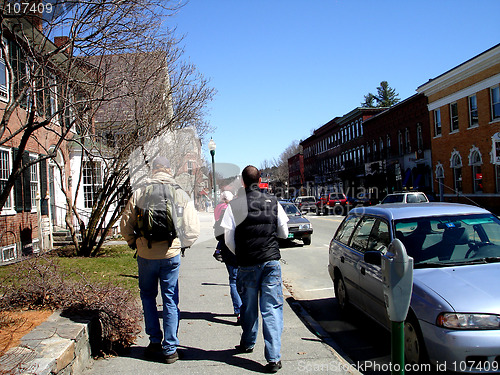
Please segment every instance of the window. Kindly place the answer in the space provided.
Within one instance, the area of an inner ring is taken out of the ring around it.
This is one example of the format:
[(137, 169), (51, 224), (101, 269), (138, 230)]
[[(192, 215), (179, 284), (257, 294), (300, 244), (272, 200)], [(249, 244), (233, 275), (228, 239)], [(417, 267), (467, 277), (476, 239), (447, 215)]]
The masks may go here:
[(453, 169), (454, 183), (454, 188), (456, 192), (462, 192), (462, 162), (460, 157), (458, 154), (454, 154), (452, 158), (451, 167)]
[(469, 127), (473, 127), (478, 126), (478, 118), (477, 103), (477, 99), (476, 95), (473, 95), (468, 98), (469, 106)]
[(189, 160), (188, 159), (187, 166), (187, 171), (189, 175), (193, 175), (193, 161)]
[(352, 248), (361, 252), (365, 252), (368, 248), (369, 238), (376, 220), (375, 218), (369, 217), (365, 217), (361, 223), (357, 227), (352, 239), (351, 244)]
[[(0, 99), (5, 100), (9, 99), (8, 98), (8, 75), (6, 65), (6, 64), (1, 48), (0, 50)], [(3, 43), (7, 43), (4, 40)]]
[(335, 239), (340, 242), (344, 244), (348, 245), (352, 234), (356, 226), (360, 219), (360, 217), (358, 216), (349, 216), (343, 223), (339, 228), (336, 234), (336, 235)]
[(408, 128), (406, 128), (405, 131), (405, 147), (406, 153), (411, 153), (411, 146), (410, 137), (410, 133)]
[(440, 109), (438, 109), (434, 111), (434, 137), (441, 136), (442, 129), (441, 128), (441, 116)]
[(379, 149), (380, 155), (380, 159), (383, 159), (384, 157), (384, 145), (382, 137), (380, 137), (379, 140), (379, 145), (380, 145)]
[(2, 248), (2, 261), (4, 262), (9, 261), (15, 259), (16, 251), (16, 246), (15, 244), (13, 245), (6, 246)]
[(473, 183), (473, 189), (474, 193), (482, 193), (483, 191), (483, 187), (481, 167), (482, 162), (481, 157), (481, 156), (478, 151), (474, 151), (471, 156), (471, 161), (470, 159), (472, 169)]
[(454, 103), (450, 104), (450, 132), (455, 132), (459, 130), (458, 123), (458, 108), (457, 103)]
[[(36, 210), (36, 202), (37, 194), (39, 191), (39, 175), (38, 171), (39, 163), (35, 163), (30, 166), (30, 184), (31, 200), (32, 210)], [(30, 162), (36, 162), (36, 158), (34, 157), (30, 157)]]
[(401, 131), (398, 131), (398, 136), (399, 150), (399, 154), (400, 156), (404, 155), (404, 149), (403, 136)]
[(91, 208), (96, 200), (102, 184), (101, 171), (101, 162), (85, 161), (83, 168), (83, 180), (84, 202), (84, 208)]
[(387, 135), (386, 139), (386, 143), (387, 147), (386, 146), (387, 152), (387, 156), (389, 159), (392, 155), (391, 154), (391, 140), (390, 135)]
[[(11, 172), (11, 158), (10, 151), (6, 149), (0, 149), (0, 192), (5, 188), (6, 184)], [(12, 209), (12, 192), (7, 199), (3, 209)]]
[[(417, 147), (418, 151), (422, 151), (423, 149), (423, 135), (422, 128), (421, 124), (418, 124), (417, 127)], [(418, 157), (421, 157), (421, 155), (418, 155)]]
[(491, 102), (492, 120), (494, 120), (500, 118), (500, 86), (497, 86), (490, 89), (491, 93)]

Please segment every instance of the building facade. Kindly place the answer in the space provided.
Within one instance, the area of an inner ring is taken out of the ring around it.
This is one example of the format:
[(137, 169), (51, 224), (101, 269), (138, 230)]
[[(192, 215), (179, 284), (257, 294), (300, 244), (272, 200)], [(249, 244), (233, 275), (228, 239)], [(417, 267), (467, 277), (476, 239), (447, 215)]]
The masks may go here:
[(395, 191), (408, 190), (419, 190), (430, 194), (433, 189), (431, 167), (431, 147), (430, 126), (427, 105), (427, 97), (422, 94), (417, 94), (398, 103), (392, 107), (366, 120), (363, 124), (363, 129), (366, 153), (365, 171), (366, 186), (381, 199), (387, 194)]
[(481, 205), (497, 213), (500, 211), (500, 44), (499, 44), (418, 87), (416, 91), (428, 96), (428, 115), (431, 126), (431, 138), (434, 180), (434, 188), (441, 200)]

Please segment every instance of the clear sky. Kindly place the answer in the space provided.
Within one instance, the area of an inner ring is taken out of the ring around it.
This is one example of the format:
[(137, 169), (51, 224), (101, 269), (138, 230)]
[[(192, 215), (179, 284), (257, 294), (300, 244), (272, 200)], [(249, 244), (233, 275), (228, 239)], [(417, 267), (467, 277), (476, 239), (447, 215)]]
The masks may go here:
[[(380, 0), (191, 0), (179, 13), (168, 21), (170, 26), (177, 26), (177, 34), (184, 34), (185, 57), (196, 66), (218, 92), (214, 101), (210, 103), (208, 121), (216, 128), (212, 136), (217, 145), (215, 162), (235, 163), (241, 168), (249, 164), (261, 167), (264, 160), (276, 159), (294, 140), (300, 141), (310, 136), (313, 131), (335, 117), (344, 115), (360, 105), (367, 93), (375, 93), (381, 81), (387, 81), (403, 100), (415, 94), (418, 86), (494, 46), (500, 42), (500, 0), (465, 1), (461, 0)], [(207, 145), (203, 145), (206, 156), (210, 160)]]

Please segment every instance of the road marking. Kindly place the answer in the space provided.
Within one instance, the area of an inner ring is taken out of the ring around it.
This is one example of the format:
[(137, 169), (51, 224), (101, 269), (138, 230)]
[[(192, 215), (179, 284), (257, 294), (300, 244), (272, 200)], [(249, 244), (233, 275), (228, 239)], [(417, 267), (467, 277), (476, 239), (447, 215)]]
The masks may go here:
[(305, 290), (305, 292), (323, 291), (324, 290), (332, 290), (335, 288), (331, 287), (327, 287), (329, 288), (325, 288), (313, 289)]

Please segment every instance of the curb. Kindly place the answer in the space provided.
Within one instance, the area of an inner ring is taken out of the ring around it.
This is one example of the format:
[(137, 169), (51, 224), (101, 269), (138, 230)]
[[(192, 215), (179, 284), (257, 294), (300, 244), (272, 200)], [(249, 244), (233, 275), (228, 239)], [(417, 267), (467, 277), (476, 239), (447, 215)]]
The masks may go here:
[(76, 322), (60, 315), (60, 312), (55, 312), (48, 319), (22, 338), (20, 346), (9, 349), (1, 358), (0, 373), (15, 374), (32, 374), (42, 375), (57, 374), (66, 375), (80, 373), (91, 364), (91, 355), (89, 337), (89, 331), (90, 321)]

